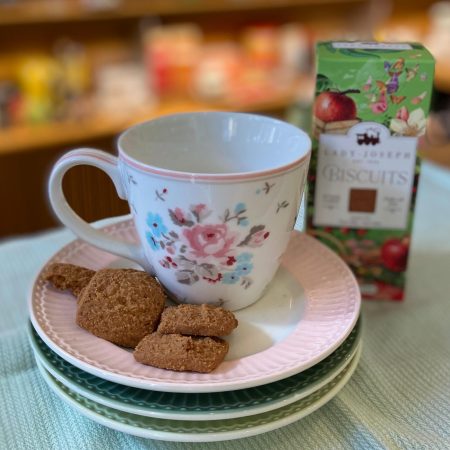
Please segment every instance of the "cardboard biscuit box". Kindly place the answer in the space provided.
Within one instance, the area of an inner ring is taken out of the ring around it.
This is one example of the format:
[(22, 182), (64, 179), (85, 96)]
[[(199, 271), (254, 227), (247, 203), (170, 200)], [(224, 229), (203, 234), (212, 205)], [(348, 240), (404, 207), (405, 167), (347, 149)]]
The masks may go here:
[(420, 159), (417, 154), (418, 137), (424, 134), (432, 92), (434, 69), (434, 57), (419, 43), (333, 42), (319, 42), (316, 49), (316, 89), (313, 110), (313, 152), (310, 168), (307, 219), (307, 230), (338, 253), (349, 265), (358, 280), (364, 299), (403, 300), (409, 246), (413, 223), (415, 199), (420, 169)]

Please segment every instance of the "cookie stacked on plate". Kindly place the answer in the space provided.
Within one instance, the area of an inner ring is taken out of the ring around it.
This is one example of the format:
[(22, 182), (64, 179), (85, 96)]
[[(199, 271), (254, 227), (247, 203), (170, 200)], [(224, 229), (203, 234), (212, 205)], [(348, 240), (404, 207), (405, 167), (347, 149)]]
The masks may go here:
[[(345, 264), (335, 255), (314, 239), (297, 233), (284, 258), (284, 264), (267, 291), (258, 302), (242, 310), (231, 312), (213, 305), (170, 305), (158, 281), (140, 270), (110, 268), (126, 266), (126, 262), (86, 245), (78, 239), (67, 245), (42, 268), (31, 289), (29, 338), (43, 379), (58, 396), (91, 419), (118, 430), (148, 438), (175, 441), (216, 441), (246, 437), (279, 428), (303, 417), (332, 399), (349, 379), (357, 366), (361, 350), (360, 296), (357, 284)], [(127, 240), (134, 229), (131, 222), (108, 230), (119, 238)]]
[(76, 324), (89, 332), (114, 344), (134, 350), (133, 354), (137, 362), (164, 369), (208, 373), (217, 368), (228, 352), (229, 343), (219, 337), (228, 335), (239, 325), (233, 313), (222, 308), (205, 304), (199, 305), (182, 305), (165, 307), (167, 299), (161, 286), (156, 279), (143, 271), (131, 269), (114, 269), (108, 268), (97, 271), (68, 263), (53, 263), (48, 266), (43, 274), (44, 280), (48, 281), (57, 289), (71, 292), (77, 299)]

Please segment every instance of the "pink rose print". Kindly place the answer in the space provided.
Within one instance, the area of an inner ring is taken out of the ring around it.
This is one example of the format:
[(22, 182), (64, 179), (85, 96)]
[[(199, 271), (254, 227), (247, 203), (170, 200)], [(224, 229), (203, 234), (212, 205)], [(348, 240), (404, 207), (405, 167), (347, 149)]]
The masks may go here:
[(177, 222), (183, 223), (187, 220), (186, 219), (184, 212), (179, 208), (175, 208), (174, 213), (175, 218), (179, 221)]
[(180, 208), (176, 207), (174, 210), (170, 209), (168, 210), (170, 218), (175, 225), (180, 226), (190, 227), (190, 226), (194, 225), (192, 218), (189, 213), (187, 214)]
[(190, 206), (190, 210), (198, 223), (202, 222), (203, 220), (204, 219), (210, 215), (212, 211), (209, 210), (205, 204), (196, 204)]
[(207, 210), (206, 209), (206, 205), (204, 204), (196, 204), (198, 205), (193, 205), (191, 210), (197, 214), (195, 215), (201, 216), (203, 211)]
[(197, 257), (206, 257), (208, 256), (221, 257), (225, 256), (230, 249), (236, 239), (236, 235), (230, 234), (226, 224), (219, 224), (217, 225), (196, 225), (192, 228), (186, 229), (182, 232), (189, 242), (193, 254)]
[(246, 245), (253, 248), (258, 247), (260, 247), (269, 236), (270, 234), (269, 232), (264, 230), (260, 230), (252, 234), (249, 239)]
[[(189, 285), (204, 281), (211, 284), (222, 283), (229, 285), (239, 284), (243, 289), (247, 289), (254, 283), (250, 275), (254, 266), (252, 262), (253, 253), (240, 250), (246, 247), (254, 248), (261, 247), (271, 234), (266, 229), (264, 224), (250, 225), (250, 221), (245, 203), (239, 202), (232, 208), (227, 208), (222, 214), (218, 215), (219, 222), (206, 224), (203, 221), (213, 213), (204, 203), (191, 204), (188, 209), (177, 207), (167, 209), (169, 219), (176, 228), (171, 230), (163, 222), (162, 217), (155, 213), (149, 212), (147, 223), (149, 229), (147, 233), (147, 239), (153, 251), (164, 252), (163, 258), (159, 260), (159, 264), (165, 269), (173, 271), (177, 281), (182, 284)], [(287, 201), (278, 202), (277, 214), (288, 205)], [(168, 192), (164, 187), (159, 193), (159, 200), (165, 201), (164, 195)], [(273, 186), (268, 184), (267, 192)]]

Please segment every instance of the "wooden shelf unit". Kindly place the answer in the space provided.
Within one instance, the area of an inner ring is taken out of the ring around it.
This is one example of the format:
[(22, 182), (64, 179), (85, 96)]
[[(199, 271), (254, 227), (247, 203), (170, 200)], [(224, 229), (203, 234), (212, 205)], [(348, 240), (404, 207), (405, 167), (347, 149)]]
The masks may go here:
[(207, 14), (221, 12), (235, 12), (270, 9), (291, 8), (302, 6), (318, 6), (326, 4), (362, 3), (366, 0), (232, 0), (123, 0), (116, 4), (112, 3), (108, 6), (93, 8), (78, 0), (65, 0), (61, 1), (49, 0), (23, 0), (10, 5), (0, 5), (0, 25), (13, 25), (37, 23), (43, 23), (100, 20), (112, 20), (150, 16), (179, 16), (195, 14)]
[(153, 118), (172, 113), (213, 110), (222, 110), (246, 112), (274, 112), (283, 110), (293, 103), (301, 93), (301, 85), (311, 85), (311, 79), (303, 77), (298, 79), (290, 86), (274, 96), (256, 102), (239, 104), (225, 103), (212, 103), (189, 100), (180, 100), (162, 101), (159, 105), (141, 110), (129, 117), (100, 114), (94, 115), (78, 121), (72, 120), (31, 125), (12, 126), (4, 129), (0, 129), (0, 156), (5, 154), (31, 151), (48, 147), (74, 145), (79, 142), (115, 136), (130, 126)]
[[(256, 23), (282, 23), (293, 22), (312, 23), (314, 32), (320, 29), (315, 26), (327, 18), (326, 29), (334, 29), (347, 23), (355, 11), (365, 8), (369, 0), (122, 0), (114, 7), (93, 10), (80, 0), (17, 0), (9, 5), (0, 4), (0, 75), (7, 76), (14, 68), (10, 58), (32, 51), (51, 52), (56, 38), (62, 35), (81, 43), (94, 52), (112, 42), (119, 45), (137, 41), (137, 32), (142, 18), (154, 18), (163, 24), (186, 22), (196, 22), (212, 40), (227, 34), (234, 34), (245, 26)], [(116, 154), (116, 136), (130, 125), (173, 112), (208, 110), (235, 110), (279, 114), (296, 99), (303, 89), (295, 84), (262, 100), (246, 104), (214, 103), (184, 100), (165, 100), (155, 107), (150, 107), (127, 117), (96, 114), (79, 121), (69, 121), (31, 126), (19, 126), (0, 130), (0, 166), (2, 217), (0, 224), (0, 237), (32, 232), (59, 225), (48, 205), (46, 189), (49, 171), (58, 157), (68, 150), (82, 146), (101, 149)], [(64, 179), (64, 188), (68, 201), (80, 216), (89, 221), (128, 212), (127, 204), (117, 198), (114, 187), (106, 175), (93, 167), (81, 166), (69, 170)]]

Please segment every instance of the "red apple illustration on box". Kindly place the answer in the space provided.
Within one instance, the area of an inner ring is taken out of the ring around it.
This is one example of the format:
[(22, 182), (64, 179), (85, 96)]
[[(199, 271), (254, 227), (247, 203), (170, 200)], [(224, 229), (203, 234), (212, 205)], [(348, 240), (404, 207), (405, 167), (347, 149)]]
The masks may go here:
[(400, 238), (391, 238), (384, 242), (381, 248), (381, 255), (382, 263), (384, 267), (394, 272), (402, 272), (406, 270), (406, 266), (408, 257), (409, 245), (409, 238), (398, 239)]
[(354, 125), (360, 121), (357, 117), (357, 107), (355, 101), (347, 94), (353, 94), (361, 92), (357, 89), (351, 89), (344, 91), (333, 90), (329, 89), (322, 92), (316, 97), (313, 108), (314, 122), (314, 137), (318, 138), (321, 133), (344, 134)]
[(324, 91), (316, 99), (314, 106), (314, 116), (327, 123), (331, 122), (356, 119), (357, 111), (356, 105), (353, 99), (347, 96), (345, 92)]

